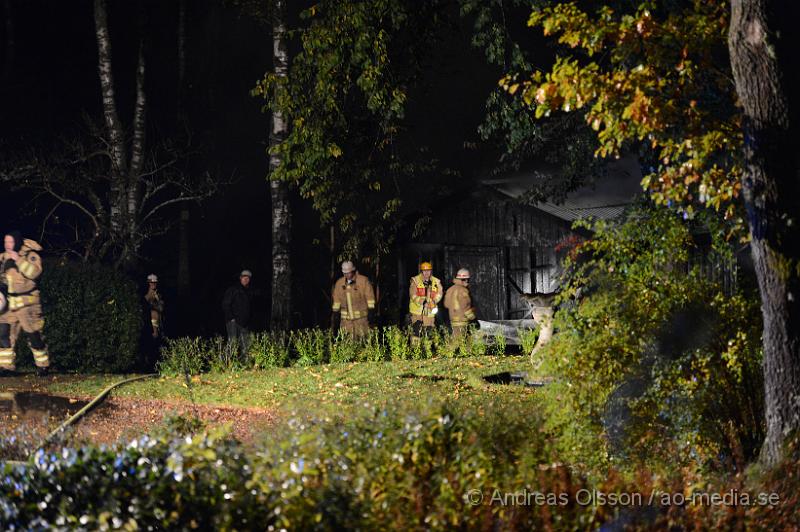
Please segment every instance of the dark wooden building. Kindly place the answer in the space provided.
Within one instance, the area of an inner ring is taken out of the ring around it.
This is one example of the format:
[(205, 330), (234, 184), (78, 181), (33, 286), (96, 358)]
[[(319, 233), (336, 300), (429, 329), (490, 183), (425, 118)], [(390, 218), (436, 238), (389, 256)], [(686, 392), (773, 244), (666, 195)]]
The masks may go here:
[(487, 186), (480, 188), (470, 196), (435, 213), (427, 230), (413, 242), (403, 247), (398, 260), (399, 300), (408, 302), (408, 280), (417, 273), (420, 261), (433, 262), (434, 275), (442, 280), (446, 288), (450, 286), (458, 268), (467, 267), (472, 275), (471, 292), (478, 311), (478, 318), (486, 320), (528, 318), (529, 307), (521, 296), (525, 294), (555, 291), (559, 285), (561, 259), (568, 250), (562, 246), (574, 233), (571, 227), (570, 213), (560, 216), (536, 207), (524, 205), (512, 197)]
[(400, 301), (408, 301), (408, 279), (416, 273), (420, 260), (432, 260), (435, 274), (449, 287), (458, 268), (467, 267), (472, 273), (471, 292), (478, 308), (478, 318), (487, 320), (528, 318), (530, 309), (523, 295), (534, 293), (551, 293), (561, 288), (562, 260), (574, 245), (574, 237), (589, 237), (589, 233), (577, 233), (571, 228), (574, 221), (580, 218), (612, 220), (620, 219), (637, 194), (641, 193), (641, 174), (636, 157), (624, 157), (607, 165), (607, 171), (602, 178), (569, 194), (561, 206), (546, 202), (532, 206), (520, 201), (547, 173), (555, 170), (544, 166), (534, 170), (518, 171), (483, 180), (470, 196), (452, 203), (434, 214), (426, 232), (402, 249), (398, 265)]
[[(609, 164), (603, 178), (568, 195), (563, 204), (542, 203), (532, 206), (519, 201), (535, 182), (535, 172), (519, 172), (485, 180), (471, 195), (459, 201), (455, 201), (435, 213), (426, 231), (412, 242), (405, 245), (398, 254), (398, 301), (408, 303), (408, 279), (417, 273), (420, 261), (431, 261), (436, 275), (449, 287), (458, 268), (466, 266), (472, 273), (471, 293), (478, 309), (478, 318), (485, 320), (515, 319), (529, 317), (530, 310), (524, 294), (557, 292), (562, 282), (562, 260), (575, 244), (574, 238), (590, 237), (590, 232), (580, 233), (571, 229), (573, 222), (580, 218), (620, 220), (637, 195), (642, 193), (639, 165), (635, 157), (625, 157)], [(686, 268), (698, 267), (705, 277), (721, 283), (726, 292), (731, 293), (738, 283), (739, 265), (750, 254), (741, 249), (733, 261), (717, 256), (711, 248), (710, 234), (701, 230), (695, 234), (696, 244)]]

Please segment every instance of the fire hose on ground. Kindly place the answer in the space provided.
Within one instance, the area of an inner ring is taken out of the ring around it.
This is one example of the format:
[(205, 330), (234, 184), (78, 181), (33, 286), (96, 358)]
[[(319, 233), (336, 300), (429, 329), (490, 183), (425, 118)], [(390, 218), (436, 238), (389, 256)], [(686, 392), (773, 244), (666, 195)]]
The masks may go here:
[[(108, 386), (87, 404), (52, 431), (41, 442), (30, 456), (32, 457), (36, 451), (45, 447), (55, 437), (77, 422), (86, 414), (103, 401), (112, 390), (122, 385), (132, 382), (149, 378), (158, 377), (158, 373), (141, 375), (123, 380)], [(12, 465), (26, 465), (30, 461), (13, 461), (9, 460), (2, 462)]]

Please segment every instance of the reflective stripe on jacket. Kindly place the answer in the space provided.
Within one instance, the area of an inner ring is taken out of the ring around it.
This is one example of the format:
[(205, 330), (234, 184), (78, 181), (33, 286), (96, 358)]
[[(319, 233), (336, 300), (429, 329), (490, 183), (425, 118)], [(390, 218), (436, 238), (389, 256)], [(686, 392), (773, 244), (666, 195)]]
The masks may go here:
[(349, 284), (345, 277), (338, 278), (334, 286), (332, 296), (332, 311), (341, 313), (342, 320), (354, 320), (367, 317), (369, 310), (374, 309), (376, 305), (374, 291), (371, 284), (366, 276), (357, 273)]

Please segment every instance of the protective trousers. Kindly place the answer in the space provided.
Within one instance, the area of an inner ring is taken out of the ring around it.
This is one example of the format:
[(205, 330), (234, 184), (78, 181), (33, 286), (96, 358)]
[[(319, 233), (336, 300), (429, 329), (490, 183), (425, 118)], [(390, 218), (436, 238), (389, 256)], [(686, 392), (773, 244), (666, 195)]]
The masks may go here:
[(369, 324), (368, 320), (365, 316), (364, 318), (351, 319), (342, 319), (341, 324), (341, 330), (357, 339), (362, 338), (369, 335)]
[(40, 368), (46, 368), (50, 366), (50, 362), (47, 347), (44, 341), (42, 332), (44, 324), (40, 303), (36, 302), (13, 310), (8, 310), (0, 319), (0, 369), (12, 371), (16, 370), (14, 348), (21, 331), (27, 333), (29, 345), (34, 357), (34, 364)]

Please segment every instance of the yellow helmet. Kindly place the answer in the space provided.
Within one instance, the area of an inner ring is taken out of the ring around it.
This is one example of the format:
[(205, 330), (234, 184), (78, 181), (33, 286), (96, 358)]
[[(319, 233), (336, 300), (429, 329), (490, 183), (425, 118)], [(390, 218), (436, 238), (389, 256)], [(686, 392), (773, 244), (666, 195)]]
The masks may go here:
[(422, 262), (420, 265), (420, 271), (431, 270), (432, 270), (432, 264), (429, 262)]

